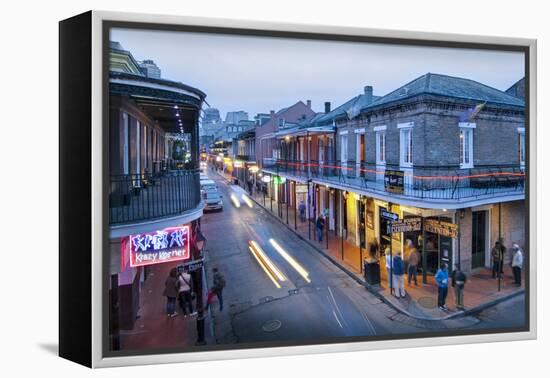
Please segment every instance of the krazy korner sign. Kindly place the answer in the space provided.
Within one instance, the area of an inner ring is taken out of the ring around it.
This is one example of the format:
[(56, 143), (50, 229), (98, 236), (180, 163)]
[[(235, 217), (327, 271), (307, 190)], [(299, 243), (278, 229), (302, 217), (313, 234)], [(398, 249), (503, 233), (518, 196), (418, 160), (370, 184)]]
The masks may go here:
[(190, 234), (189, 226), (179, 226), (148, 233), (137, 234), (129, 236), (130, 250), (130, 266), (135, 267), (167, 262), (183, 260), (190, 258), (190, 251), (189, 246)]

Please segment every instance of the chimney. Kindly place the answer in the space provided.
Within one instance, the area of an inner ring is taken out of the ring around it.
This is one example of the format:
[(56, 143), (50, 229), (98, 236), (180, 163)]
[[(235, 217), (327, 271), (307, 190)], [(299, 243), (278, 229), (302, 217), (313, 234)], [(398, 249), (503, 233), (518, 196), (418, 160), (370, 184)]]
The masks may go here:
[(307, 100), (307, 106), (310, 110), (311, 108), (311, 100)]
[(366, 103), (368, 104), (372, 103), (373, 99), (373, 87), (371, 86), (365, 86), (364, 89), (364, 94), (366, 97)]
[(331, 104), (330, 102), (326, 102), (324, 103), (325, 107), (325, 113), (329, 113), (331, 110)]
[(270, 110), (270, 118), (273, 119), (274, 119), (275, 115), (275, 111), (274, 110)]

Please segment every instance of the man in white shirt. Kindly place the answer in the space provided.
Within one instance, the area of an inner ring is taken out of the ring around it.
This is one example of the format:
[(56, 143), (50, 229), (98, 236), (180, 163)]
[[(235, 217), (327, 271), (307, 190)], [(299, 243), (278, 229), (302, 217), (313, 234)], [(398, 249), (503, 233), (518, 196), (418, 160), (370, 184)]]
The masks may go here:
[(513, 247), (512, 267), (514, 279), (514, 284), (518, 286), (521, 286), (521, 271), (523, 263), (523, 254), (518, 244), (514, 244)]
[(190, 274), (184, 271), (178, 275), (178, 279), (177, 284), (179, 295), (178, 293), (179, 298), (180, 306), (184, 315), (184, 317), (187, 316), (186, 307), (187, 306), (191, 316), (195, 315), (198, 313), (193, 311), (192, 296), (191, 292), (192, 290), (192, 280)]

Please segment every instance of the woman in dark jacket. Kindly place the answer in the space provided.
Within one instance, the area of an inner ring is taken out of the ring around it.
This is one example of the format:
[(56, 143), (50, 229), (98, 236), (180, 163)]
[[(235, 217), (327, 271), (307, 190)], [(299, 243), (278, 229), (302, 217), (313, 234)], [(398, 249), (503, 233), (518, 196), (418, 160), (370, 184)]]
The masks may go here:
[(177, 315), (176, 308), (176, 299), (178, 294), (177, 283), (177, 272), (175, 267), (170, 272), (169, 276), (166, 279), (165, 283), (165, 287), (163, 295), (167, 297), (166, 312), (168, 316), (173, 317)]

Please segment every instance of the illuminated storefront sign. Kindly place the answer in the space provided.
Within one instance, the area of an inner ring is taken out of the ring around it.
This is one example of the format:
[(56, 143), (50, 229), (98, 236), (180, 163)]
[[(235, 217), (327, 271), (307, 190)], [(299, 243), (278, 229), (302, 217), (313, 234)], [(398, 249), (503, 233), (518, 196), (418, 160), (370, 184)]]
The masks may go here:
[(437, 234), (448, 237), (455, 238), (458, 236), (458, 225), (453, 223), (447, 222), (442, 221), (434, 219), (425, 219), (424, 224), (425, 231)]
[(391, 232), (394, 233), (406, 232), (421, 231), (421, 223), (422, 221), (420, 217), (416, 217), (414, 218), (409, 218), (394, 222), (391, 223)]
[(244, 162), (239, 160), (235, 160), (234, 165), (235, 168), (243, 168), (244, 164)]
[(263, 176), (262, 179), (263, 182), (267, 183), (271, 182), (271, 176)]
[(128, 239), (130, 246), (130, 266), (135, 267), (188, 259), (190, 256), (189, 242), (190, 234), (189, 226), (177, 226), (154, 232), (130, 235)]

